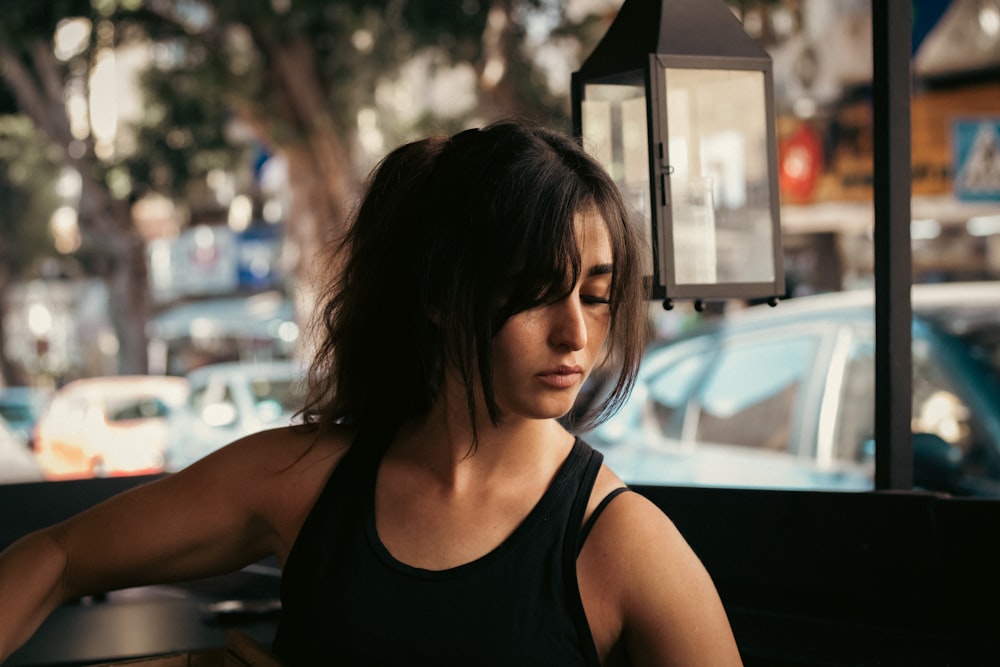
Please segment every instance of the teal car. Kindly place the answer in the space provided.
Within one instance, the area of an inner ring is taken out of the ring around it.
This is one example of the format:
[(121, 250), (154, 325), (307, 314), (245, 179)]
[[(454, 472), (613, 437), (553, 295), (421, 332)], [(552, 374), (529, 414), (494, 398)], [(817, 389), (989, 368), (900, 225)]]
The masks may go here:
[[(598, 427), (581, 435), (602, 451), (609, 465), (629, 483), (801, 489), (862, 490), (874, 488), (874, 370), (875, 332), (872, 290), (861, 290), (795, 298), (773, 307), (755, 306), (732, 312), (682, 338), (652, 346), (645, 355), (636, 387), (619, 413)], [(912, 293), (914, 480), (920, 488), (957, 495), (1000, 497), (1000, 282), (914, 285)]]

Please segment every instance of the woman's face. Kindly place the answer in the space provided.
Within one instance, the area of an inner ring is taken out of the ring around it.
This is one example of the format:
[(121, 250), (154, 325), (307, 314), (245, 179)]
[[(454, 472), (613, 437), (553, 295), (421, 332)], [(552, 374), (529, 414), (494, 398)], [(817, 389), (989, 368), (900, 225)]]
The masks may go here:
[(590, 210), (576, 214), (576, 234), (581, 256), (581, 274), (571, 293), (562, 300), (518, 313), (505, 322), (493, 341), (495, 399), (505, 421), (515, 418), (541, 419), (561, 417), (570, 410), (584, 381), (601, 357), (610, 324), (609, 300), (612, 277), (612, 250), (605, 223), (596, 212)]

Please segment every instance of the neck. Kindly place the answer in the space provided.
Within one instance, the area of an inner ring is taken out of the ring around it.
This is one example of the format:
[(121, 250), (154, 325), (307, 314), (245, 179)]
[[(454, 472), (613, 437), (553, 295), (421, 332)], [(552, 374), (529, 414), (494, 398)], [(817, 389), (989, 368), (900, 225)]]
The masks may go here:
[(481, 479), (498, 475), (507, 475), (517, 470), (537, 466), (540, 460), (548, 456), (563, 457), (573, 437), (554, 419), (532, 420), (506, 420), (498, 426), (493, 424), (483, 409), (477, 416), (477, 429), (475, 442), (467, 408), (464, 402), (440, 400), (425, 417), (404, 424), (390, 448), (390, 455), (427, 469), (447, 485), (458, 484), (461, 478)]

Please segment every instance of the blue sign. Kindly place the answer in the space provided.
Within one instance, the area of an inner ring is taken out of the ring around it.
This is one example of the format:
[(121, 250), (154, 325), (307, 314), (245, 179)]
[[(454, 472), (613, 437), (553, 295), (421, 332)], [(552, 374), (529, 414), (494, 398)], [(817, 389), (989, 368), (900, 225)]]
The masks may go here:
[(280, 227), (274, 225), (258, 224), (249, 227), (238, 235), (237, 275), (240, 287), (247, 288), (259, 291), (281, 286), (283, 278), (280, 265), (282, 238)]
[(996, 118), (966, 119), (954, 121), (952, 127), (952, 136), (954, 175), (954, 193), (959, 200), (1000, 202), (1000, 117)]

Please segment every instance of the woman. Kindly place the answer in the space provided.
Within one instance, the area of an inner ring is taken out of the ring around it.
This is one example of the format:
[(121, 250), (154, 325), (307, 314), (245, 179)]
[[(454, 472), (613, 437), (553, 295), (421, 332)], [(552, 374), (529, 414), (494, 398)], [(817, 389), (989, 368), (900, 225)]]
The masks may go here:
[(725, 614), (709, 576), (667, 517), (641, 495), (630, 493), (596, 453), (560, 425), (592, 368), (614, 359), (614, 391), (584, 419), (595, 421), (617, 408), (634, 381), (646, 331), (638, 239), (612, 180), (572, 140), (542, 129), (505, 121), (450, 137), (416, 141), (392, 152), (375, 171), (347, 236), (328, 265), (336, 268), (317, 328), (318, 343), (302, 425), (247, 436), (173, 476), (137, 489), (15, 544), (0, 560), (0, 656), (7, 655), (60, 602), (83, 594), (151, 582), (185, 579), (225, 572), (274, 554), (282, 565), (282, 616), (273, 652), (288, 665), (735, 665), (741, 663)]

